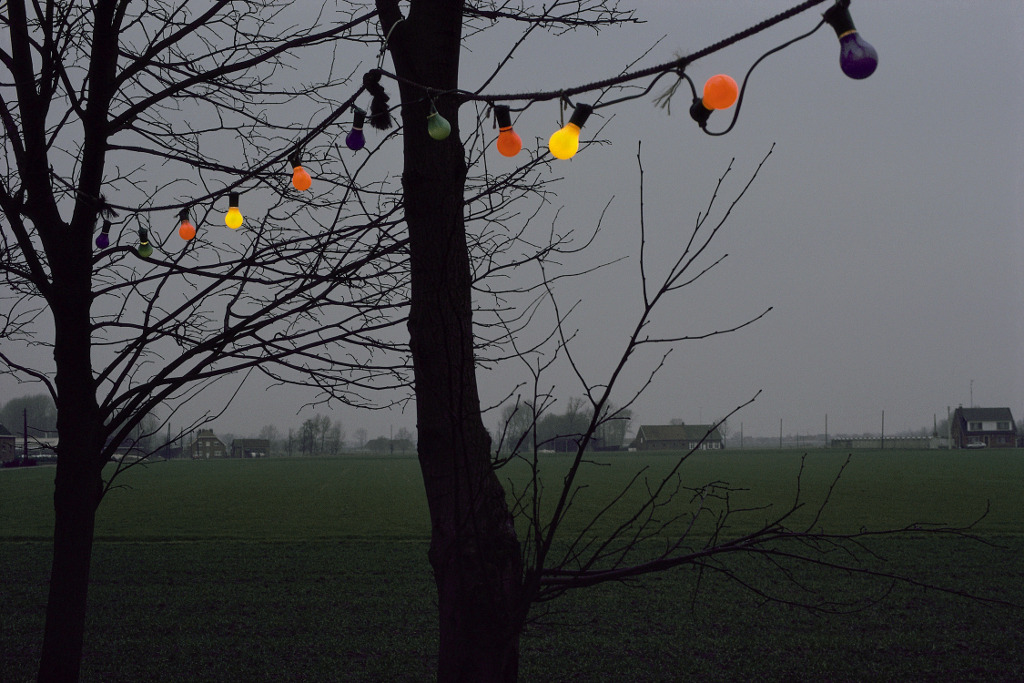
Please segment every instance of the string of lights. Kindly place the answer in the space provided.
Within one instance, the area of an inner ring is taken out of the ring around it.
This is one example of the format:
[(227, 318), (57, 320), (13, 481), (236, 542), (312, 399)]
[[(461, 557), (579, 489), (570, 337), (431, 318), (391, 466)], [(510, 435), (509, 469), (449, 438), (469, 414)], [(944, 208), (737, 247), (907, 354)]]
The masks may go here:
[[(287, 159), (292, 168), (292, 185), (296, 191), (305, 192), (311, 188), (313, 179), (301, 163), (301, 150), (351, 109), (353, 119), (344, 143), (349, 150), (357, 152), (366, 145), (364, 123), (383, 131), (392, 126), (392, 112), (402, 104), (389, 105), (389, 97), (380, 82), (385, 77), (423, 92), (423, 101), (429, 101), (430, 107), (425, 125), (429, 136), (436, 141), (445, 141), (451, 134), (451, 124), (437, 110), (435, 99), (454, 96), (460, 103), (475, 101), (490, 105), (499, 131), (495, 145), (499, 155), (513, 158), (522, 151), (522, 139), (512, 126), (511, 111), (521, 112), (537, 103), (556, 100), (572, 108), (573, 112), (568, 122), (549, 137), (548, 150), (555, 159), (564, 160), (573, 158), (579, 149), (581, 130), (594, 110), (647, 96), (659, 80), (667, 75), (676, 75), (677, 81), (655, 101), (666, 107), (681, 82), (689, 83), (692, 98), (689, 115), (707, 135), (724, 136), (735, 126), (749, 79), (754, 69), (768, 57), (814, 34), (826, 23), (834, 29), (840, 44), (840, 67), (844, 74), (853, 79), (868, 78), (877, 67), (878, 53), (857, 32), (849, 10), (850, 0), (836, 0), (813, 29), (785, 42), (761, 55), (748, 70), (741, 87), (727, 74), (716, 74), (706, 81), (699, 96), (695, 84), (685, 71), (689, 65), (795, 16), (827, 0), (806, 0), (799, 4), (746, 29), (695, 52), (670, 61), (610, 78), (561, 90), (510, 94), (483, 94), (460, 90), (440, 90), (409, 81), (383, 69), (383, 60), (390, 34), (385, 37), (377, 67), (364, 74), (361, 86), (343, 103), (289, 148), (240, 176), (225, 189), (193, 200), (194, 204), (228, 195), (229, 207), (224, 223), (231, 229), (239, 229), (244, 221), (239, 206), (241, 188), (248, 181)], [(604, 102), (573, 103), (570, 98), (645, 80), (651, 80), (642, 91)], [(197, 227), (189, 220), (189, 206), (176, 205), (168, 207), (148, 207), (146, 211), (179, 209), (179, 236), (186, 241), (194, 239)], [(729, 109), (736, 105), (728, 128), (715, 132), (707, 130), (708, 119), (714, 111)], [(145, 229), (140, 228), (138, 252), (145, 259), (154, 253)], [(108, 247), (111, 222), (108, 218), (95, 241), (100, 250)], [(370, 113), (354, 104), (364, 91), (371, 95)]]

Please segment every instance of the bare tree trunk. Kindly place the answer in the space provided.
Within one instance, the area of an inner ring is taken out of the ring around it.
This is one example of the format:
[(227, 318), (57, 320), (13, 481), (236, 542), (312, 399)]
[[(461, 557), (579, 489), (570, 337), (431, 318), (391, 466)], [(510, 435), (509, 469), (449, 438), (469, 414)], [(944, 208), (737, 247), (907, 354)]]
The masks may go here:
[(407, 207), (412, 244), (412, 300), (409, 324), (416, 382), (419, 457), (431, 513), (432, 531), (430, 558), (438, 590), (440, 625), (439, 681), (516, 681), (518, 664), (518, 600), (522, 566), (518, 542), (502, 488), (490, 465), (490, 438), (481, 420), (474, 367), (468, 260), (461, 211), (462, 188), (459, 175), (446, 174), (448, 189), (442, 189), (418, 171), (405, 171)]
[(95, 515), (102, 488), (102, 480), (99, 472), (78, 471), (65, 463), (58, 463), (54, 498), (55, 512), (54, 551), (52, 565), (43, 644), (38, 678), (40, 682), (65, 682), (78, 680), (82, 654)]
[[(425, 130), (431, 102), (423, 90), (406, 84), (402, 88), (405, 214), (410, 236), (411, 302), (408, 324), (415, 379), (419, 457), (431, 516), (432, 536), (429, 555), (438, 591), (440, 637), (438, 681), (517, 681), (519, 638), (522, 622), (522, 559), (505, 493), (491, 465), (490, 437), (482, 421), (475, 371), (472, 313), (472, 280), (464, 219), (465, 153), (458, 132), (458, 101), (447, 95), (434, 99), (438, 110), (453, 126), (448, 140), (432, 140)], [(409, 18), (395, 25), (399, 18), (397, 2), (378, 2), (384, 30), (391, 31), (390, 46), (398, 75), (443, 91), (457, 86), (462, 14), (462, 2), (411, 3)]]
[[(54, 276), (60, 290), (68, 293), (63, 301), (54, 302), (56, 379), (58, 418), (58, 460), (55, 480), (54, 503), (55, 514), (54, 547), (42, 651), (38, 678), (39, 682), (78, 681), (84, 636), (87, 598), (96, 511), (103, 492), (101, 445), (102, 421), (96, 401), (90, 359), (89, 286), (66, 287), (71, 278), (89, 279), (88, 260), (81, 267), (68, 263)], [(86, 242), (91, 234), (83, 231)]]

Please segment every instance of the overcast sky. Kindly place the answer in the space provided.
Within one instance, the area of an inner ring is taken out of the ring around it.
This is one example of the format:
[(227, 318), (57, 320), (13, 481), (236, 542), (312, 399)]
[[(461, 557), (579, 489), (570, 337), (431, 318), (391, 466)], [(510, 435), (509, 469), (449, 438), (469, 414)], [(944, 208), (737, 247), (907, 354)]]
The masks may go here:
[[(849, 433), (880, 430), (883, 410), (887, 434), (927, 426), (960, 404), (979, 406), (1009, 406), (1017, 419), (1024, 417), (1024, 50), (1024, 4), (1016, 1), (960, 2), (856, 0), (850, 9), (861, 33), (879, 52), (879, 68), (867, 81), (851, 81), (839, 71), (837, 38), (829, 27), (769, 58), (752, 73), (736, 128), (725, 137), (706, 137), (687, 116), (689, 94), (679, 91), (670, 116), (646, 98), (598, 111), (584, 130), (584, 141), (603, 123), (605, 145), (592, 147), (559, 167), (560, 227), (590, 228), (610, 196), (615, 197), (589, 259), (630, 256), (615, 267), (556, 290), (562, 303), (584, 300), (571, 324), (582, 331), (575, 349), (582, 367), (596, 384), (616, 356), (639, 305), (637, 148), (642, 145), (650, 268), (655, 275), (681, 247), (731, 158), (736, 162), (719, 200), (730, 201), (774, 143), (774, 154), (710, 248), (709, 257), (730, 256), (706, 278), (659, 310), (657, 328), (669, 334), (699, 335), (745, 321), (771, 306), (774, 310), (754, 325), (730, 335), (677, 345), (664, 369), (635, 407), (639, 423), (709, 422), (761, 392), (758, 399), (731, 420), (733, 430), (755, 435), (797, 434), (822, 432)], [(490, 92), (556, 89), (614, 75), (661, 38), (641, 67), (704, 47), (791, 6), (793, 2), (688, 2), (644, 0), (638, 3), (645, 25), (601, 33), (538, 38), (515, 59)], [(824, 5), (688, 68), (696, 83), (722, 71), (740, 80), (760, 54), (816, 25)], [(271, 423), (285, 432), (306, 417), (280, 406), (301, 404), (303, 397), (258, 389), (246, 393), (213, 427), (243, 436)], [(339, 406), (333, 414), (351, 435), (362, 426), (371, 437), (415, 426), (414, 413), (362, 413)], [(477, 40), (464, 58), (463, 88), (471, 89), (504, 53), (500, 39)], [(524, 139), (545, 138), (557, 127), (557, 106), (534, 105), (515, 124)], [(484, 403), (495, 402), (526, 376), (515, 366), (480, 375)], [(562, 367), (548, 379), (563, 400), (582, 391)], [(642, 356), (623, 388), (629, 391), (649, 368), (654, 356)], [(715, 112), (708, 123), (711, 130), (724, 129), (732, 113)], [(3, 380), (7, 396), (27, 393)]]
[[(1024, 5), (1016, 2), (856, 2), (850, 8), (861, 34), (880, 52), (878, 71), (865, 81), (851, 81), (839, 71), (837, 38), (829, 27), (769, 58), (753, 71), (736, 128), (724, 138), (704, 136), (686, 114), (688, 95), (680, 96), (670, 118), (646, 99), (598, 112), (616, 114), (601, 135), (613, 144), (591, 149), (565, 166), (563, 219), (585, 222), (611, 193), (617, 197), (597, 248), (606, 254), (633, 253), (628, 262), (563, 294), (565, 300), (585, 299), (577, 325), (594, 340), (579, 350), (593, 372), (602, 370), (615, 320), (632, 320), (638, 300), (636, 259), (637, 143), (642, 142), (649, 245), (655, 267), (681, 245), (730, 159), (735, 157), (734, 174), (721, 196), (729, 200), (774, 142), (773, 156), (710, 250), (730, 255), (716, 273), (660, 312), (664, 330), (696, 335), (742, 321), (771, 306), (772, 312), (754, 326), (727, 336), (677, 346), (668, 365), (636, 407), (641, 423), (696, 422), (718, 418), (762, 389), (759, 398), (730, 421), (750, 435), (788, 434), (818, 433), (828, 424), (829, 433), (879, 431), (884, 410), (886, 433), (929, 426), (952, 406), (974, 406), (1010, 406), (1017, 418), (1024, 417), (1024, 115)], [(678, 3), (641, 2), (647, 26), (621, 32), (622, 38), (585, 37), (556, 72), (571, 81), (578, 63), (585, 80), (604, 76), (659, 37), (666, 36), (644, 65), (704, 47), (791, 5), (783, 2)], [(698, 83), (720, 71), (739, 79), (763, 52), (813, 27), (822, 10), (815, 10), (692, 66), (688, 71)], [(544, 74), (545, 53), (535, 53), (536, 65), (514, 62), (528, 74)], [(723, 130), (730, 117), (719, 111), (710, 118), (709, 130)]]

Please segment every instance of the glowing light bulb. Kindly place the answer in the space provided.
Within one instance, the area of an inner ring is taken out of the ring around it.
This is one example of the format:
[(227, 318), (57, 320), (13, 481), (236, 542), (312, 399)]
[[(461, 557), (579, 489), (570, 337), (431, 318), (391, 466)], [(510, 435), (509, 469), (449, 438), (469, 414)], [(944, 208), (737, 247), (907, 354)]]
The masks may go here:
[(363, 148), (365, 144), (365, 136), (363, 132), (363, 128), (366, 112), (358, 107), (354, 107), (354, 117), (352, 130), (347, 134), (345, 142), (347, 147), (353, 151), (358, 150)]
[(718, 74), (708, 79), (704, 85), (702, 101), (703, 106), (709, 110), (728, 109), (734, 105), (738, 96), (738, 87), (736, 81), (728, 75)]
[(225, 217), (225, 224), (232, 229), (238, 229), (243, 224), (243, 217), (238, 207), (239, 201), (239, 193), (232, 191), (229, 195), (229, 209)]
[(570, 120), (564, 127), (552, 134), (549, 140), (549, 149), (556, 158), (565, 160), (571, 158), (577, 153), (579, 146), (579, 136), (582, 127), (593, 110), (592, 106), (584, 104), (578, 104)]
[(855, 27), (848, 9), (850, 0), (837, 0), (836, 4), (827, 10), (823, 16), (824, 20), (832, 26), (836, 33), (840, 44), (840, 66), (845, 75), (853, 79), (863, 79), (868, 77), (875, 71), (878, 61), (878, 54), (874, 47), (862, 38)]
[(109, 233), (111, 226), (111, 222), (108, 220), (104, 220), (100, 234), (96, 236), (95, 244), (100, 249), (106, 249), (110, 245), (109, 237)]
[(518, 154), (522, 147), (522, 141), (520, 137), (512, 128), (510, 112), (508, 106), (504, 105), (496, 105), (494, 108), (495, 117), (499, 128), (499, 134), (497, 139), (496, 146), (500, 154), (507, 157), (512, 157)]
[(448, 138), (451, 132), (451, 126), (447, 119), (440, 115), (433, 104), (431, 104), (431, 110), (427, 118), (427, 130), (431, 138), (438, 141), (442, 141)]
[(310, 175), (301, 165), (298, 155), (296, 155), (291, 158), (290, 162), (293, 168), (292, 185), (299, 191), (304, 191), (310, 188), (312, 181)]
[(187, 208), (181, 211), (179, 215), (180, 223), (178, 234), (183, 240), (188, 241), (192, 240), (196, 235), (196, 227), (190, 222)]
[(148, 231), (144, 228), (139, 228), (139, 238), (140, 242), (137, 251), (140, 257), (147, 258), (153, 254), (154, 250), (148, 239)]

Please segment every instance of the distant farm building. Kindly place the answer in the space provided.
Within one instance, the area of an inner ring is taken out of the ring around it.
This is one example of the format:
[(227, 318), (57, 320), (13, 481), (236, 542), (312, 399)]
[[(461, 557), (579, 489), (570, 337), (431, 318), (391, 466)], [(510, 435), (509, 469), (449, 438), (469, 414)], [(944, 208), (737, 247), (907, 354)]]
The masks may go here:
[(212, 429), (201, 429), (197, 432), (195, 440), (192, 445), (192, 458), (204, 459), (227, 456), (227, 449), (224, 443), (217, 437)]
[(679, 425), (642, 425), (638, 430), (636, 437), (630, 445), (630, 449), (647, 451), (658, 450), (715, 450), (724, 448), (723, 439), (717, 427), (713, 425), (702, 425), (698, 424), (690, 425), (683, 424)]
[(2, 425), (0, 425), (0, 462), (5, 462), (14, 459), (16, 455), (15, 447), (16, 443), (16, 437)]
[(251, 458), (266, 457), (269, 453), (269, 440), (265, 439), (234, 439), (232, 443), (231, 452), (231, 457), (236, 458)]
[(968, 408), (958, 407), (954, 412), (950, 428), (953, 445), (958, 448), (974, 448), (979, 447), (1010, 448), (1017, 446), (1019, 441), (1018, 431), (1009, 408)]

